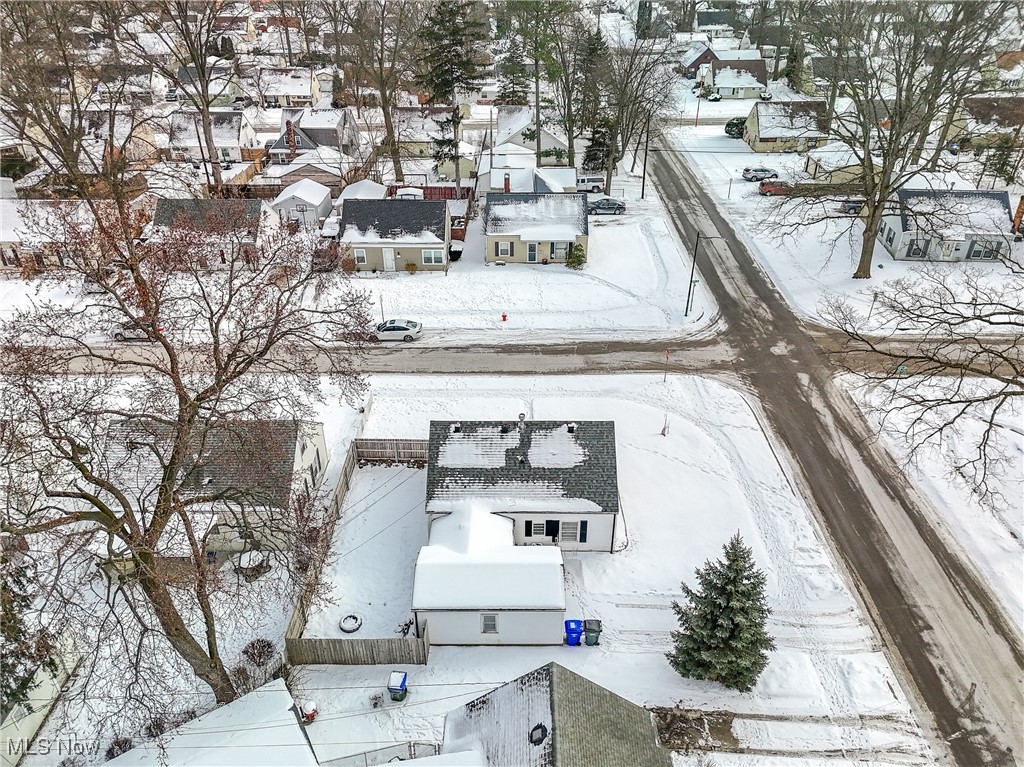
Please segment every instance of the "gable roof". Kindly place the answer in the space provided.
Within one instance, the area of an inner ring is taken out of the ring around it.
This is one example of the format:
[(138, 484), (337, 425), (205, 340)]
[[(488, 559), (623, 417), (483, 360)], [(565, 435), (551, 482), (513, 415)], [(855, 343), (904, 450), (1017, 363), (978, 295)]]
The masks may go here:
[(342, 206), (340, 226), (341, 239), (348, 242), (401, 241), (444, 242), (446, 233), (447, 208), (444, 200), (374, 199), (346, 199)]
[(796, 137), (819, 138), (825, 135), (823, 128), (827, 106), (824, 101), (790, 101), (786, 102), (758, 102), (753, 106), (757, 117), (757, 133), (760, 138), (781, 137)]
[[(671, 753), (658, 745), (656, 729), (650, 712), (580, 675), (553, 662), (532, 671), (449, 713), (445, 719), (444, 752), (477, 749), (482, 751), (486, 765), (518, 765), (535, 767), (671, 767)], [(531, 734), (540, 724), (543, 738), (537, 746), (531, 741)]]
[(715, 51), (711, 49), (706, 43), (698, 42), (681, 56), (681, 63), (684, 68), (691, 68), (703, 55), (708, 54), (708, 58), (712, 60), (718, 57)]
[(262, 767), (315, 767), (318, 763), (293, 709), (294, 703), (282, 679), (276, 679), (249, 693), (167, 733), (156, 740), (145, 742), (107, 763), (115, 767), (140, 767), (157, 764), (171, 764), (180, 767), (199, 767), (216, 764), (220, 767), (247, 767), (258, 764)]
[[(172, 145), (185, 146), (199, 146), (203, 131), (201, 118), (198, 112), (190, 110), (178, 110), (170, 115), (169, 130), (169, 138)], [(242, 112), (233, 110), (227, 111), (211, 110), (210, 119), (214, 142), (217, 147), (240, 146), (244, 116)]]
[(976, 234), (985, 234), (1009, 236), (1012, 219), (1012, 212), (1008, 191), (948, 189), (903, 189), (896, 190), (903, 232), (916, 231), (951, 240), (958, 240)]
[(469, 422), (431, 421), (428, 449), (426, 511), (447, 512), (466, 499), (482, 499), (492, 511), (525, 512), (544, 510), (571, 513), (617, 513), (619, 509), (614, 421), (581, 421), (573, 423), (574, 432), (569, 434), (567, 421), (524, 421), (517, 423), (497, 421), (475, 421)]
[(168, 199), (162, 198), (157, 200), (153, 216), (153, 226), (157, 228), (168, 228), (182, 223), (195, 228), (221, 228), (234, 223), (233, 229), (257, 232), (262, 221), (262, 202), (257, 199)]
[(466, 501), (455, 505), (450, 513), (431, 521), (428, 545), (422, 547), (417, 558), (412, 603), (413, 610), (565, 610), (565, 595), (562, 551), (557, 546), (515, 546), (512, 519), (492, 513), (486, 504), (478, 501)]
[(513, 234), (528, 238), (556, 240), (570, 240), (581, 234), (588, 235), (588, 219), (586, 209), (586, 195), (570, 193), (558, 194), (526, 193), (489, 193), (486, 198), (483, 217), (484, 231), (487, 235)]
[[(303, 437), (301, 422), (290, 420), (268, 420), (264, 421), (234, 421), (216, 425), (190, 438), (190, 455), (177, 481), (184, 496), (215, 496), (217, 500), (287, 509), (291, 503), (296, 448)], [(160, 480), (160, 459), (172, 449), (170, 429), (155, 421), (120, 421), (109, 425), (105, 447), (105, 459), (113, 471), (128, 472), (144, 491)]]
[[(748, 87), (756, 83), (767, 87), (767, 68), (766, 63), (763, 59), (745, 60), (719, 60), (711, 61), (711, 68), (715, 85), (719, 87)], [(745, 77), (740, 73), (745, 73), (750, 77)], [(752, 78), (755, 83), (749, 83)]]
[(276, 205), (292, 197), (297, 198), (317, 206), (326, 198), (330, 198), (330, 189), (326, 186), (310, 179), (302, 179), (285, 188), (274, 200), (272, 204)]

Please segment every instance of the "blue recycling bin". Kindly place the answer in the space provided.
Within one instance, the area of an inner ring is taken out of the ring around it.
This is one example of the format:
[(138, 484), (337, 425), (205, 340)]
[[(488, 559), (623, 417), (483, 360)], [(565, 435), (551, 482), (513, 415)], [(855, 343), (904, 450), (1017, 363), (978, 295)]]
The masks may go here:
[(407, 672), (397, 671), (392, 671), (389, 676), (388, 684), (387, 688), (393, 701), (403, 701), (406, 697), (408, 692), (407, 683)]
[(566, 644), (570, 646), (580, 646), (582, 637), (584, 630), (582, 620), (567, 620), (564, 622), (566, 637)]

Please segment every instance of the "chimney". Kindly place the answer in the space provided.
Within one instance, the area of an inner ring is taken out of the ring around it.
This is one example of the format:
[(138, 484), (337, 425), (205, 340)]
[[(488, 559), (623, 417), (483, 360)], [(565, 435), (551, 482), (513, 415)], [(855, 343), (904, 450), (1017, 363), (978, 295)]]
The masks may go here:
[(505, 172), (504, 177), (503, 189), (504, 193), (510, 193), (510, 175)]
[(525, 417), (526, 417), (524, 413), (520, 413), (518, 417), (518, 427), (520, 431), (524, 431), (525, 421)]
[(454, 433), (461, 433), (461, 423), (454, 423), (452, 427), (453, 434)]
[(575, 423), (570, 423), (568, 424), (567, 425), (567, 430), (569, 434), (574, 434), (577, 426)]

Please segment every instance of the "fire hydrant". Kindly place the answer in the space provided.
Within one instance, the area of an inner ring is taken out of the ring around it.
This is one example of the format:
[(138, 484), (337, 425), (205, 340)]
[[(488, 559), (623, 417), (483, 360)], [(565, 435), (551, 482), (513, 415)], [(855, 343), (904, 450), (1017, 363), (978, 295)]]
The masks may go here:
[(504, 313), (503, 311), (502, 316), (501, 318), (503, 323), (507, 321), (507, 313)]

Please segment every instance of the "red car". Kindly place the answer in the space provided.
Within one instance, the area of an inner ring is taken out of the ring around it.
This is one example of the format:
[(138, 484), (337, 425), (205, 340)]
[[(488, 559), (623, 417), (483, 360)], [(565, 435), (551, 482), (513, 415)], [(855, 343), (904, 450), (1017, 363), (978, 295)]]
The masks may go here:
[(781, 195), (788, 195), (792, 193), (793, 189), (793, 184), (775, 179), (765, 179), (759, 183), (759, 194), (764, 196)]

